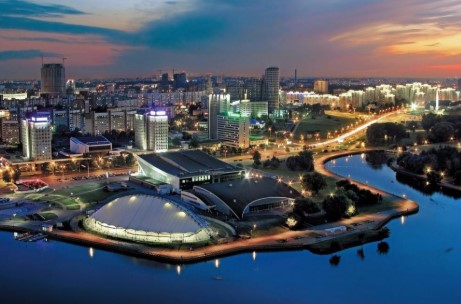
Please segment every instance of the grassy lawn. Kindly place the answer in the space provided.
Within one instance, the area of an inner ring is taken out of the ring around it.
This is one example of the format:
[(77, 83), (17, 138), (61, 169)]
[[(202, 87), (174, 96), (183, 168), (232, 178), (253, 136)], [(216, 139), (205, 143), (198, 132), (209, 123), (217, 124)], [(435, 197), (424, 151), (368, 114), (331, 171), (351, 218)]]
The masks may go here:
[(348, 113), (344, 113), (345, 115), (338, 116), (337, 112), (327, 112), (328, 114), (316, 117), (315, 119), (311, 116), (305, 118), (300, 122), (298, 127), (296, 130), (295, 138), (297, 139), (300, 138), (300, 135), (312, 134), (316, 132), (319, 132), (322, 139), (326, 138), (328, 132), (333, 132), (340, 129), (345, 126), (351, 123), (357, 121), (354, 115)]
[(29, 200), (40, 201), (43, 203), (49, 204), (53, 203), (59, 205), (63, 208), (69, 210), (81, 210), (81, 204), (85, 204), (96, 201), (102, 200), (114, 194), (113, 193), (104, 191), (105, 183), (91, 183), (63, 189), (55, 191), (46, 191), (37, 193), (23, 194), (15, 194), (16, 197), (22, 197)]

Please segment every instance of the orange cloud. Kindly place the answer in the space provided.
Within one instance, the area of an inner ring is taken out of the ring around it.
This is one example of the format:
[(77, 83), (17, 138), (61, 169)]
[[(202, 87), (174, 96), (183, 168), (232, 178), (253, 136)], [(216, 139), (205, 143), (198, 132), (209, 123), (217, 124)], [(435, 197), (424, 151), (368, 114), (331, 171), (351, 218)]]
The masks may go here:
[(129, 46), (112, 44), (98, 36), (92, 35), (78, 35), (56, 34), (9, 30), (1, 32), (0, 39), (0, 51), (34, 49), (38, 49), (46, 53), (57, 53), (67, 58), (66, 64), (69, 66), (77, 66), (81, 67), (99, 65), (108, 65), (114, 63), (120, 52), (135, 48)]

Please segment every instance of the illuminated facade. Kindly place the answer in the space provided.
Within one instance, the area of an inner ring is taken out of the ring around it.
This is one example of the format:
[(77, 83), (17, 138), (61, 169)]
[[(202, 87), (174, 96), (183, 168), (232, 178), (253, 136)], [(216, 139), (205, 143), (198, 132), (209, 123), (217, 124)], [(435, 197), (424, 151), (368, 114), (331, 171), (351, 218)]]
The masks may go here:
[(36, 114), (28, 118), (21, 119), (21, 141), (23, 145), (23, 155), (26, 159), (35, 160), (52, 160), (52, 147), (51, 142), (52, 138), (51, 121), (49, 115), (40, 114)]
[(117, 198), (107, 204), (83, 221), (84, 228), (90, 231), (107, 236), (130, 241), (149, 244), (158, 244), (179, 243), (190, 244), (200, 242), (206, 242), (217, 234), (204, 219), (178, 203), (174, 201), (151, 195), (137, 194)]
[(248, 148), (250, 144), (250, 127), (249, 118), (233, 113), (223, 113), (217, 116), (217, 131), (218, 139), (221, 140), (223, 145), (238, 148)]
[(140, 110), (135, 116), (135, 147), (142, 150), (149, 150), (157, 152), (166, 152), (168, 149), (168, 117), (164, 111), (150, 111)]
[(327, 80), (315, 80), (314, 84), (314, 88), (313, 88), (315, 93), (319, 93), (324, 94), (328, 93), (328, 89), (329, 83)]
[(240, 113), (242, 116), (247, 117), (258, 117), (268, 116), (268, 102), (260, 101), (256, 101), (250, 102), (250, 100), (246, 99), (242, 100), (238, 100), (231, 103), (232, 111), (235, 113)]
[(229, 111), (230, 105), (230, 94), (223, 95), (225, 94), (210, 94), (208, 100), (208, 132), (209, 138), (214, 140), (218, 139), (218, 115), (225, 112)]

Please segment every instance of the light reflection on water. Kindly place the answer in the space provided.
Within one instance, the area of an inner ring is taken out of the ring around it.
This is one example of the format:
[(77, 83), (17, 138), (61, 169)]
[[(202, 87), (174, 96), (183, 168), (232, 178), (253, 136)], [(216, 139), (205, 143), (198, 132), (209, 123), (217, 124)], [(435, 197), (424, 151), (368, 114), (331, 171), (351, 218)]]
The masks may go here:
[[(336, 160), (336, 166), (328, 166), (336, 173), (358, 179), (391, 192), (403, 194), (420, 204), (419, 214), (394, 220), (387, 225), (391, 231), (391, 236), (385, 240), (390, 246), (388, 254), (379, 254), (376, 242), (335, 253), (340, 257), (339, 264), (333, 268), (330, 264), (331, 255), (315, 255), (305, 250), (284, 252), (257, 252), (252, 252), (189, 265), (171, 265), (117, 254), (101, 250), (93, 251), (89, 248), (54, 241), (48, 242), (26, 243), (13, 240), (11, 233), (0, 232), (0, 245), (2, 252), (0, 279), (2, 286), (2, 303), (28, 302), (30, 295), (46, 295), (49, 302), (55, 302), (67, 299), (69, 303), (94, 302), (104, 303), (115, 302), (176, 302), (225, 303), (248, 302), (260, 303), (303, 302), (342, 303), (358, 302), (388, 303), (392, 302), (427, 303), (457, 303), (461, 297), (461, 270), (459, 266), (461, 237), (461, 205), (459, 201), (437, 193), (427, 196), (408, 186), (399, 183), (395, 178), (395, 173), (385, 166), (377, 170), (362, 164), (361, 155)], [(207, 290), (204, 295), (198, 290)]]

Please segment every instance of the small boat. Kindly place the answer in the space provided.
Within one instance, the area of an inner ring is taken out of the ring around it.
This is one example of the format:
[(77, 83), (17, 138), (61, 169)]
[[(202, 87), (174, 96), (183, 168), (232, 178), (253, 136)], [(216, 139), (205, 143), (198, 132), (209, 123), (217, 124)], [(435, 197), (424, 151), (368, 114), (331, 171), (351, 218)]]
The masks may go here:
[(217, 276), (213, 277), (213, 280), (220, 280), (224, 279), (220, 276)]

